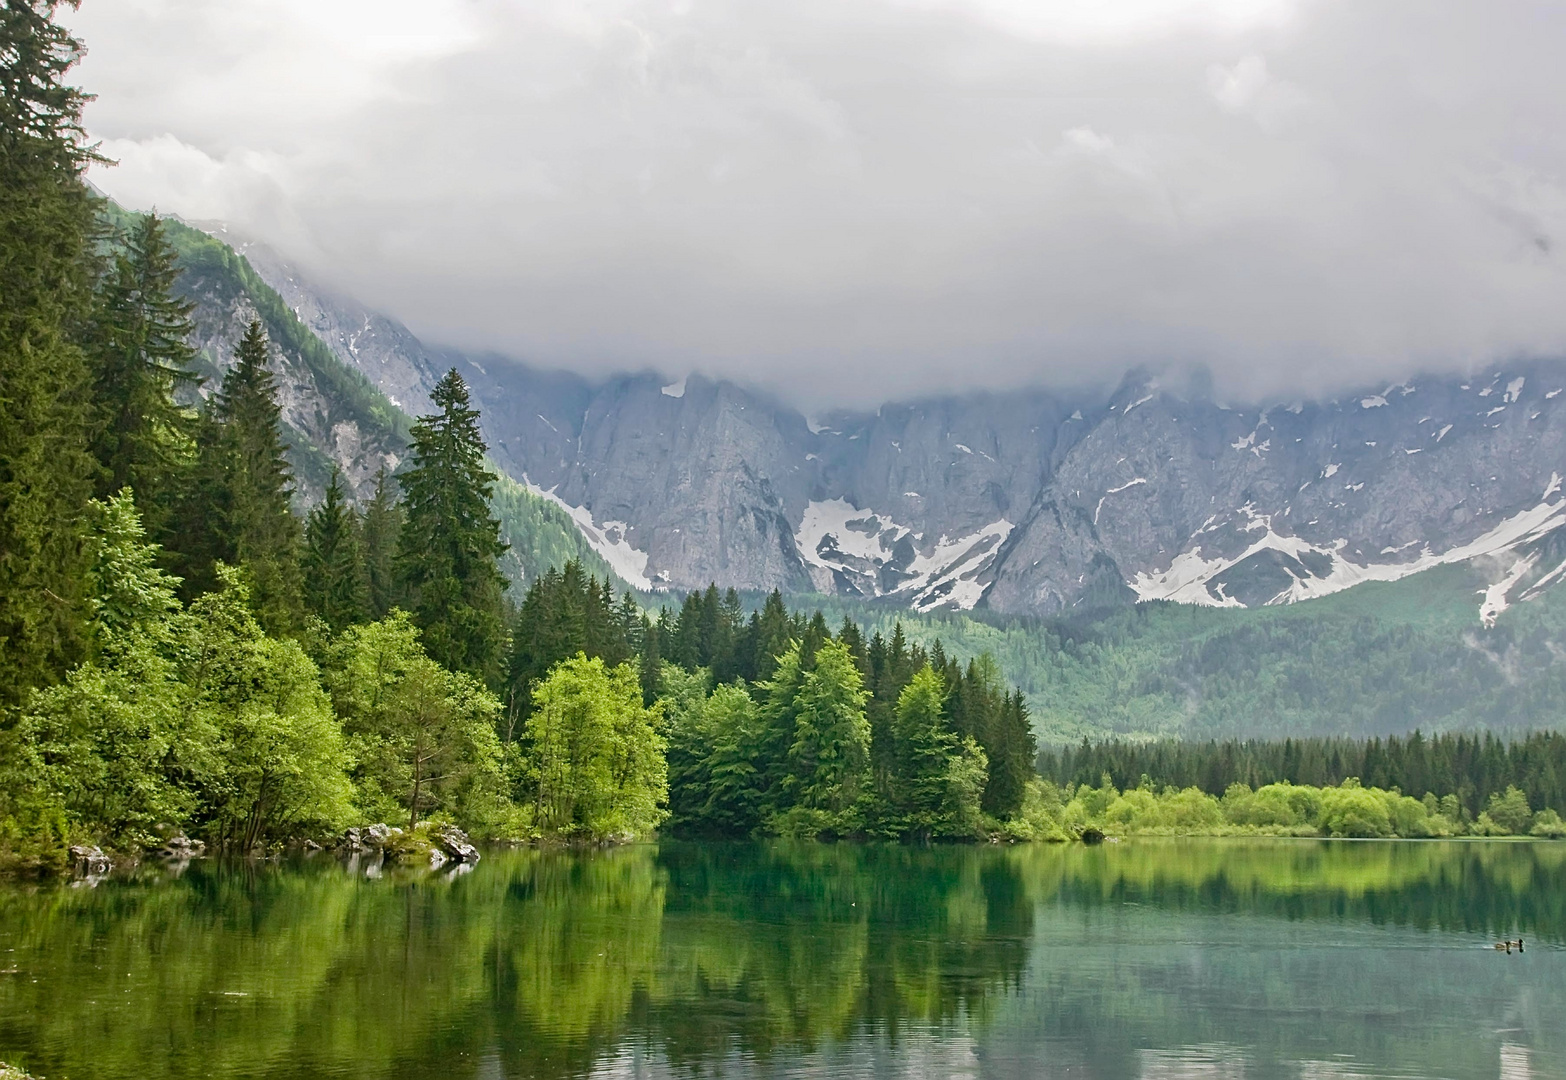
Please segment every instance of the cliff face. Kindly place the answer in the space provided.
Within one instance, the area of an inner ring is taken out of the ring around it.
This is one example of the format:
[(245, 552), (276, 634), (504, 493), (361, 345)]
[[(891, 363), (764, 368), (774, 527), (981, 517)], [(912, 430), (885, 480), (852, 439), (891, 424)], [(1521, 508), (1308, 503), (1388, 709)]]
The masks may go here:
[[(380, 468), (394, 473), (408, 451), (410, 415), (361, 371), (374, 371), (416, 412), (427, 408), (427, 389), (444, 369), (401, 324), (368, 314), (347, 302), (331, 300), (308, 289), (268, 252), (251, 248), (249, 257), (229, 245), (220, 229), (211, 234), (172, 220), (168, 226), (182, 272), (176, 288), (192, 305), (203, 393), (212, 393), (233, 361), (235, 347), (251, 319), (261, 320), (269, 341), (299, 509), (317, 503), (334, 468), (339, 469), (356, 499), (370, 497)], [(607, 578), (612, 570), (595, 549), (595, 534), (573, 514), (503, 475), (496, 486), (493, 506), (509, 549), (500, 565), (514, 582), (524, 583), (551, 566), (579, 558), (593, 574)], [(111, 204), (104, 209), (110, 224), (124, 230), (132, 216)]]
[(590, 544), (633, 585), (687, 589), (707, 584), (878, 597), (917, 609), (986, 607), (1002, 612), (1050, 615), (1144, 599), (1251, 606), (1317, 597), (1365, 580), (1390, 580), (1441, 562), (1480, 560), (1496, 584), (1481, 602), (1493, 608), (1551, 583), (1560, 567), (1555, 530), (1566, 518), (1559, 477), (1566, 474), (1566, 365), (1540, 362), (1463, 378), (1431, 377), (1396, 386), (1376, 385), (1337, 400), (1239, 405), (1169, 392), (1146, 376), (1130, 376), (1112, 395), (967, 394), (810, 419), (766, 395), (696, 376), (672, 382), (647, 373), (591, 382), (568, 373), (541, 372), (504, 359), (429, 350), (396, 322), (316, 291), (282, 260), (251, 247), (250, 260), (337, 357), (397, 401), (417, 410), (440, 370), (455, 364), (472, 383), (495, 459), (513, 476), (566, 507)]

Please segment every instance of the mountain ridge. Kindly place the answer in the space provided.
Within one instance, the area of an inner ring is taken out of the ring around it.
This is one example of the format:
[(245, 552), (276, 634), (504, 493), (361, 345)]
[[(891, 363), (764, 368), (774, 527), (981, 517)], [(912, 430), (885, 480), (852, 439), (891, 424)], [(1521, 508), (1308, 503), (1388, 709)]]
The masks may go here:
[(1566, 469), (1566, 365), (1544, 360), (1487, 369), (1479, 376), (1425, 376), (1323, 400), (1235, 406), (1198, 392), (1175, 393), (1144, 369), (1110, 390), (975, 392), (810, 416), (761, 391), (694, 373), (676, 380), (649, 371), (590, 380), (570, 372), (544, 371), (504, 358), (427, 347), (393, 319), (321, 290), (275, 252), (240, 242), (256, 267), (339, 359), (399, 401), (419, 401), (446, 366), (457, 366), (472, 385), (494, 459), (511, 476), (567, 513), (586, 541), (623, 580), (646, 592), (720, 585), (883, 601), (919, 611), (950, 608), (1047, 617), (1159, 598), (1211, 606), (1255, 606), (1323, 596), (1362, 581), (1394, 579), (1451, 561), (1496, 563), (1480, 618), (1492, 620), (1506, 604), (1559, 580), (1566, 568), (1553, 540), (1566, 515), (1558, 478)]

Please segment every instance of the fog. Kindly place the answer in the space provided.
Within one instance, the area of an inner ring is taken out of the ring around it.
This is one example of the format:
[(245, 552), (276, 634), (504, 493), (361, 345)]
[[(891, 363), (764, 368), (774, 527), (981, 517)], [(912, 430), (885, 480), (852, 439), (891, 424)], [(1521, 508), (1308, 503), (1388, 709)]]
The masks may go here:
[(1525, 356), (1566, 354), (1561, 241), (1566, 238), (1565, 7), (1551, 3), (1329, 3), (1222, 0), (885, 0), (506, 2), (499, 0), (88, 0), (67, 18), (89, 47), (78, 80), (97, 95), (87, 125), (117, 166), (93, 170), (92, 181), (127, 205), (228, 222), (287, 253), (321, 282), (402, 320), (428, 342), (488, 350), (591, 374), (651, 366), (676, 375), (693, 370), (764, 385), (805, 406), (855, 404), (953, 389), (1109, 379), (1133, 364), (1205, 365), (1223, 394), (1301, 393)]

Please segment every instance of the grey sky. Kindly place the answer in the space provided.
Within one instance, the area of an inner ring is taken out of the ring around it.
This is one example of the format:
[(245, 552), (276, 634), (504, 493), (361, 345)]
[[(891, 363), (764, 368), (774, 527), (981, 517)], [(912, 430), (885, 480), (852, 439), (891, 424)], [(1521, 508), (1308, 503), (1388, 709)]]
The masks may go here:
[(228, 221), (289, 253), (322, 279), (401, 319), (428, 341), (498, 349), (550, 367), (697, 369), (765, 384), (804, 404), (857, 403), (967, 385), (1003, 386), (1114, 375), (1131, 363), (1205, 362), (1228, 394), (1295, 393), (1526, 354), (1566, 354), (1566, 64), (1566, 4), (1268, 0), (600, 0), (88, 0), (69, 18), (91, 50), (79, 78), (100, 96), (87, 121), (120, 165), (93, 178), (127, 204)]

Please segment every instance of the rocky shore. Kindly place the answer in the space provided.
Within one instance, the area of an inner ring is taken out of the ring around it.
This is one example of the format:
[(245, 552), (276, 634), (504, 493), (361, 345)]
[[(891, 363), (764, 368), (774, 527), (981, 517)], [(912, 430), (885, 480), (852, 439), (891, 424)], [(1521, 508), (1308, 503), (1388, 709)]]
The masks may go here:
[[(409, 830), (381, 823), (347, 829), (335, 842), (324, 845), (310, 838), (290, 843), (280, 849), (263, 853), (270, 857), (290, 850), (307, 854), (326, 850), (362, 869), (385, 867), (436, 869), (447, 866), (472, 866), (481, 860), (481, 853), (466, 832), (456, 826), (422, 821)], [(76, 878), (94, 884), (116, 869), (128, 869), (152, 860), (176, 866), (208, 854), (206, 843), (176, 833), (155, 847), (136, 852), (109, 852), (94, 844), (71, 845), (66, 869)], [(0, 1072), (0, 1080), (10, 1080), (10, 1074)]]

